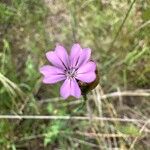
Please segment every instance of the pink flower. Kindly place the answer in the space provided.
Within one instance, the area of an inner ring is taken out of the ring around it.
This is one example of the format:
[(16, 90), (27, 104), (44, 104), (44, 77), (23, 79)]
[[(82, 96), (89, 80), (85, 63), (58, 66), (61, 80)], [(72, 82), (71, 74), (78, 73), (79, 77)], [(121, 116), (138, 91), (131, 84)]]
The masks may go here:
[(69, 55), (64, 47), (60, 45), (57, 45), (54, 51), (50, 51), (46, 53), (46, 56), (53, 66), (49, 65), (46, 65), (40, 68), (40, 72), (44, 75), (43, 82), (43, 83), (48, 84), (52, 84), (56, 83), (60, 81), (64, 81), (60, 89), (60, 93), (63, 98), (66, 99), (70, 96), (75, 96), (73, 97), (79, 98), (81, 95), (81, 91), (78, 84), (78, 81), (83, 81), (81, 82), (89, 83), (93, 82), (96, 78), (95, 69), (96, 71), (96, 64), (92, 61), (90, 61), (91, 53), (91, 49), (87, 48), (84, 48), (82, 49), (79, 44), (74, 44), (71, 49), (70, 55)]

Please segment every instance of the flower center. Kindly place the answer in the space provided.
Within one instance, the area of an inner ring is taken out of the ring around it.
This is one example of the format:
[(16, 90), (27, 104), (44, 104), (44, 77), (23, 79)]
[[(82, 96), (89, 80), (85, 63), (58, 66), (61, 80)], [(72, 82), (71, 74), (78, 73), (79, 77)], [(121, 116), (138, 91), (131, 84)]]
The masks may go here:
[(76, 75), (76, 69), (72, 68), (67, 70), (66, 71), (66, 76), (70, 78), (74, 78)]

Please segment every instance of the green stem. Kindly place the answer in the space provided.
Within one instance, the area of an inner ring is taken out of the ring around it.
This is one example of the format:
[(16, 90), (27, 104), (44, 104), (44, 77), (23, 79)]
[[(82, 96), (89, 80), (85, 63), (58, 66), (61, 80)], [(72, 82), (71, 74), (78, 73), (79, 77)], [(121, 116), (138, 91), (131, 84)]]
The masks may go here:
[(133, 1), (130, 6), (126, 14), (125, 18), (124, 18), (122, 23), (119, 28), (115, 36), (113, 42), (112, 40), (111, 44), (109, 48), (109, 52), (110, 50), (113, 46), (116, 41), (117, 37), (118, 39), (119, 34), (121, 31), (125, 23), (125, 22), (127, 19), (132, 8), (134, 3), (135, 3), (136, 0), (133, 0)]

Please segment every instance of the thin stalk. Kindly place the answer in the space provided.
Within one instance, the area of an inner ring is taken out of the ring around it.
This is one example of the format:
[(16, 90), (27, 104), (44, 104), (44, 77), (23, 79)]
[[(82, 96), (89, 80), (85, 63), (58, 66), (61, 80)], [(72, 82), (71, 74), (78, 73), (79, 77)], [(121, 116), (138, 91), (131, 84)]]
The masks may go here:
[(110, 50), (113, 46), (116, 41), (117, 37), (118, 39), (119, 34), (121, 31), (129, 15), (129, 13), (130, 13), (133, 6), (136, 0), (133, 0), (133, 1), (130, 6), (126, 14), (124, 19), (123, 20), (123, 21), (120, 26), (112, 42), (111, 43), (110, 47), (109, 48), (109, 52)]
[[(46, 116), (42, 115), (0, 115), (0, 119), (25, 119), (40, 120), (69, 120), (67, 119), (76, 120), (87, 120), (91, 119), (90, 117), (82, 116), (71, 116), (73, 117), (67, 116), (54, 116), (44, 115)], [(116, 121), (125, 122), (138, 122), (143, 123), (147, 122), (148, 125), (150, 122), (150, 118), (149, 120), (129, 118), (118, 118), (102, 117), (92, 117), (92, 120), (95, 121), (108, 121), (112, 122)]]

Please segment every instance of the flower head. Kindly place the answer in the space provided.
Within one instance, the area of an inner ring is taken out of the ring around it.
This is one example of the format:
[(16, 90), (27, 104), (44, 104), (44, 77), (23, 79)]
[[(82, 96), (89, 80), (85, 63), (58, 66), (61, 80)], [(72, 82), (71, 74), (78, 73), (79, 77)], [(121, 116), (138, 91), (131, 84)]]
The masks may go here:
[(91, 49), (87, 48), (84, 48), (82, 49), (79, 44), (74, 44), (71, 49), (70, 55), (69, 55), (64, 47), (60, 45), (57, 45), (54, 51), (50, 51), (46, 53), (46, 56), (52, 65), (46, 65), (40, 68), (40, 72), (44, 75), (43, 82), (43, 83), (48, 84), (52, 84), (56, 83), (60, 81), (64, 81), (60, 89), (60, 93), (63, 98), (66, 99), (70, 96), (72, 96), (78, 98), (81, 96), (81, 90), (78, 84), (78, 81), (83, 81), (81, 82), (89, 83), (93, 82), (96, 78), (95, 69), (96, 71), (96, 64), (92, 61), (90, 60), (91, 54)]

